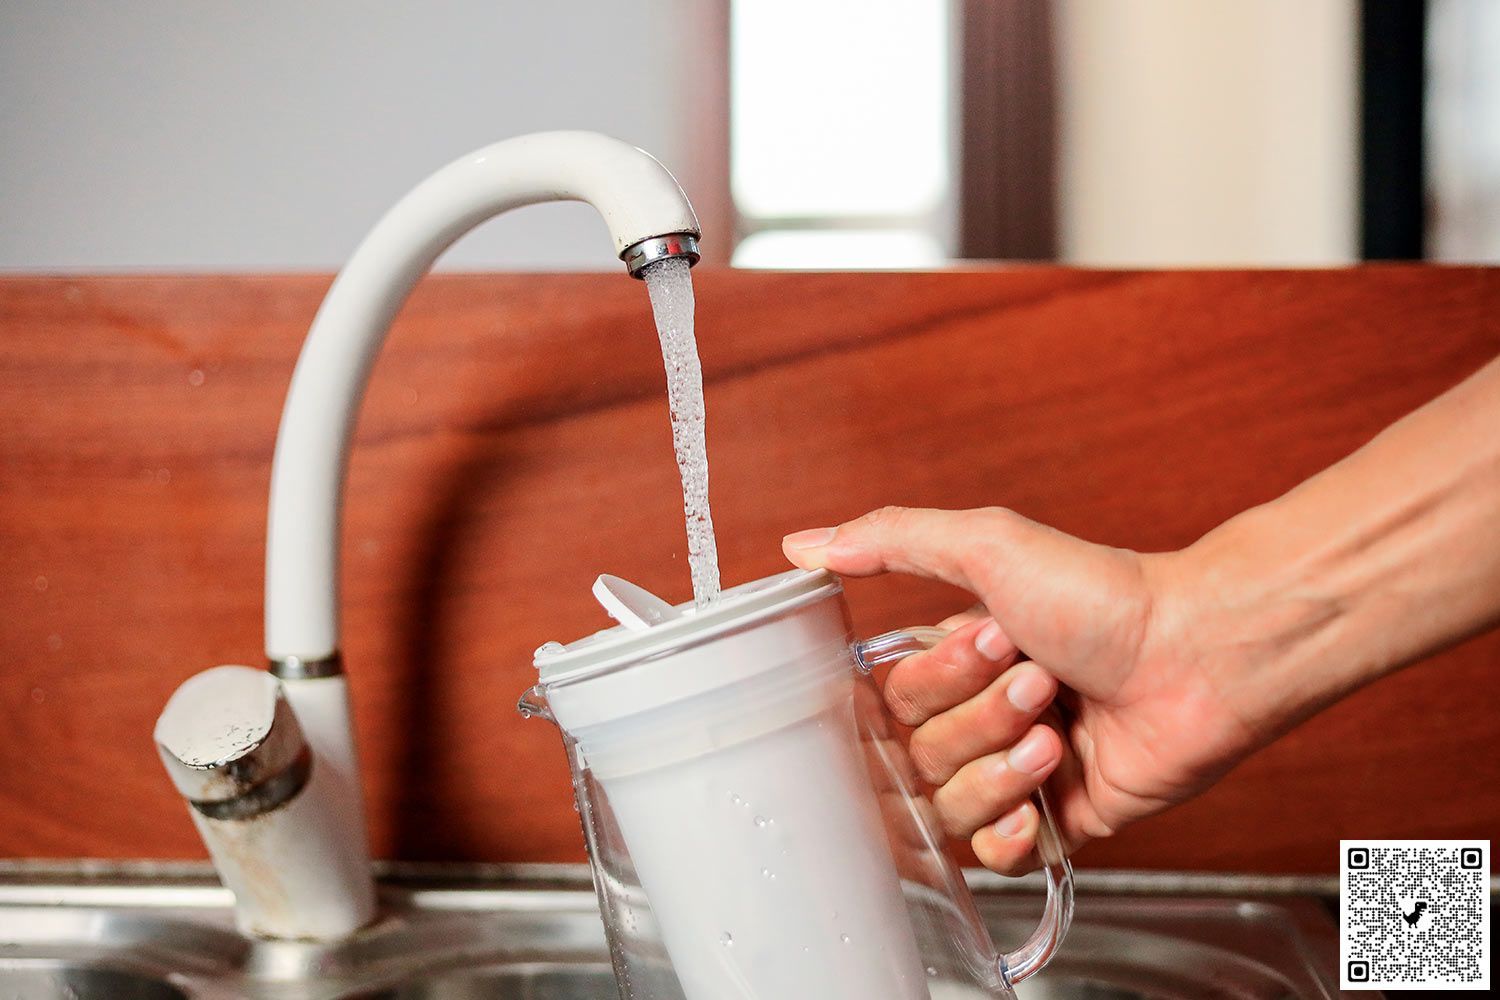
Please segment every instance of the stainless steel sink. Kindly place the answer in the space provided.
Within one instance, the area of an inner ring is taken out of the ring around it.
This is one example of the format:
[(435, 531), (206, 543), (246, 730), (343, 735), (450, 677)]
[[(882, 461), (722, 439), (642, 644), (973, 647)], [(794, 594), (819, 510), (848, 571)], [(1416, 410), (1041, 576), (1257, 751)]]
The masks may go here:
[[(239, 997), (273, 1000), (615, 1000), (615, 987), (587, 869), (568, 866), (394, 869), (382, 877), (383, 920), (339, 946), (248, 941), (233, 929), (229, 897), (206, 868), (193, 865), (70, 865), (0, 862), (0, 1000), (180, 1000)], [(1077, 917), (1065, 948), (1047, 971), (1020, 989), (1022, 1000), (1296, 1000), (1337, 996), (1335, 931), (1318, 882), (1082, 872)], [(1040, 903), (1035, 884), (976, 874), (971, 878), (996, 940), (1013, 943), (1033, 925)]]
[(10, 1000), (50, 1000), (61, 997), (71, 998), (108, 997), (120, 1000), (184, 1000), (188, 995), (150, 974), (76, 963), (61, 959), (39, 959), (0, 963), (0, 995)]

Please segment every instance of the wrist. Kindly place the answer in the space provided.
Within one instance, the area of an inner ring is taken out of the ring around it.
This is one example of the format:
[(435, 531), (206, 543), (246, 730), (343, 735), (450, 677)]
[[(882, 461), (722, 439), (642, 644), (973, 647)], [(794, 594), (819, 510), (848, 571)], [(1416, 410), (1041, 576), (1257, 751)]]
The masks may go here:
[(1355, 634), (1356, 600), (1345, 591), (1339, 574), (1328, 572), (1315, 547), (1288, 530), (1274, 503), (1247, 510), (1184, 549), (1168, 555), (1168, 621), (1174, 621), (1190, 669), (1199, 670), (1220, 694), (1226, 711), (1234, 715), (1255, 745), (1266, 743), (1379, 674), (1379, 665), (1362, 660)]

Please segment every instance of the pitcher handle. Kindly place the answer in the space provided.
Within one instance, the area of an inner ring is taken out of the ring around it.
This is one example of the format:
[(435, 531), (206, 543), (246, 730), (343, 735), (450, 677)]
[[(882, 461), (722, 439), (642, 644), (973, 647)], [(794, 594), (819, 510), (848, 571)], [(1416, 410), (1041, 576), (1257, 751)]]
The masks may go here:
[[(999, 972), (1008, 986), (1031, 977), (1048, 963), (1062, 942), (1070, 926), (1074, 908), (1072, 868), (1063, 847), (1063, 842), (1045, 795), (1039, 787), (1032, 796), (1040, 818), (1037, 847), (1046, 880), (1047, 894), (1041, 922), (1026, 942), (1016, 949), (1001, 956)], [(949, 633), (941, 629), (925, 627), (888, 632), (854, 644), (853, 652), (859, 669), (867, 674), (877, 666), (931, 649)]]

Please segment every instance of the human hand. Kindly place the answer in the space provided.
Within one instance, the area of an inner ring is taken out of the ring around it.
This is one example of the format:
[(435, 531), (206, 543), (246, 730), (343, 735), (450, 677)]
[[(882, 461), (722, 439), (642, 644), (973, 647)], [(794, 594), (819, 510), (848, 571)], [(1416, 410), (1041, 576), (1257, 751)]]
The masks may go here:
[(901, 661), (888, 676), (883, 695), (893, 716), (914, 728), (910, 756), (920, 776), (936, 788), (932, 803), (947, 834), (968, 839), (981, 863), (997, 872), (1016, 873), (1035, 867), (1039, 817), (1027, 798), (1050, 775), (1049, 795), (1068, 851), (1181, 801), (1206, 787), (1267, 738), (1270, 727), (1251, 724), (1233, 710), (1239, 664), (1190, 648), (1185, 622), (1193, 618), (1178, 562), (1171, 554), (1148, 555), (1084, 542), (1002, 509), (951, 511), (885, 508), (833, 529), (816, 529), (787, 536), (783, 549), (794, 564), (854, 576), (899, 572), (943, 580), (975, 593), (983, 607), (943, 623), (957, 629), (935, 649)]

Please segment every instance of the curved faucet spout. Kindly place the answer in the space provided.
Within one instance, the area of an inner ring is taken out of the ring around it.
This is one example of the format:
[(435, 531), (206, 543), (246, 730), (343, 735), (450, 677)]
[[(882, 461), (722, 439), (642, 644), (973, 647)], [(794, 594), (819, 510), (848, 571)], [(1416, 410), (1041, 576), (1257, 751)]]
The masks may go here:
[(697, 257), (698, 224), (692, 208), (671, 174), (647, 152), (597, 133), (569, 131), (526, 135), (490, 145), (447, 165), (414, 188), (378, 222), (337, 277), (316, 316), (297, 363), (281, 420), (272, 469), (265, 596), (266, 651), (276, 673), (290, 680), (337, 673), (338, 629), (337, 562), (342, 485), (356, 414), (373, 362), (392, 320), (418, 280), (449, 245), (482, 222), (512, 208), (553, 200), (583, 200), (599, 210), (631, 274), (666, 256)]
[[(362, 798), (345, 681), (338, 658), (338, 545), (343, 483), (357, 410), (374, 361), (392, 320), (415, 284), (442, 252), (470, 229), (508, 209), (551, 200), (581, 200), (599, 210), (631, 275), (669, 256), (697, 260), (698, 223), (690, 205), (670, 173), (651, 156), (625, 143), (589, 132), (552, 132), (519, 137), (482, 148), (446, 166), (413, 189), (376, 224), (333, 283), (312, 324), (293, 375), (276, 442), (271, 481), (265, 599), (266, 653), (316, 760), (305, 796), (328, 805), (348, 857), (368, 860)], [(347, 899), (316, 927), (316, 937), (337, 938), (374, 919), (374, 895), (366, 865), (363, 881), (350, 886)]]

